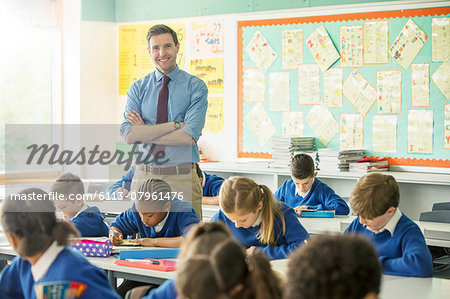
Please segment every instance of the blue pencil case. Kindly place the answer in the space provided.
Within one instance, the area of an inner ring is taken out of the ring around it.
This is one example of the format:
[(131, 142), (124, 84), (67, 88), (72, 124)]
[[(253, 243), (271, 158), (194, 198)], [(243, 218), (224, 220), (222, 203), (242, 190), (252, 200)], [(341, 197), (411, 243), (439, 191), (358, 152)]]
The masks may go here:
[(309, 218), (334, 218), (335, 216), (335, 211), (333, 210), (302, 210), (301, 213), (300, 217)]
[(132, 259), (142, 259), (147, 258), (158, 259), (162, 259), (177, 258), (180, 250), (179, 248), (151, 248), (147, 249), (125, 250), (119, 250), (119, 260)]

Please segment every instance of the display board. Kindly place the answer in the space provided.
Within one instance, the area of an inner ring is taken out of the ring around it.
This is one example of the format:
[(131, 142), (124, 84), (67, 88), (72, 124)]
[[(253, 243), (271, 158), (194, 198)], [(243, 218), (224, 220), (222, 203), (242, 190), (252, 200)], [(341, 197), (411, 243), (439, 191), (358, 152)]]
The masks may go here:
[(294, 18), (238, 21), (238, 157), (271, 158), (271, 138), (275, 136), (315, 136), (317, 148), (329, 148), (342, 150), (363, 148), (368, 156), (387, 156), (390, 164), (441, 167), (450, 167), (450, 88), (449, 84), (450, 64), (450, 7), (437, 8), (314, 16)]

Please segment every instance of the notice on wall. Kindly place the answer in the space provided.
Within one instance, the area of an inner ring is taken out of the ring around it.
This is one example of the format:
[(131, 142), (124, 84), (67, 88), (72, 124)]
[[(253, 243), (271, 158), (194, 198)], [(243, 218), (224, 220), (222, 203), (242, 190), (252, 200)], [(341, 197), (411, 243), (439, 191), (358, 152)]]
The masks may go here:
[(318, 64), (303, 64), (298, 66), (298, 105), (309, 105), (320, 104), (320, 72)]
[(393, 153), (397, 152), (397, 116), (383, 115), (374, 115), (372, 123), (372, 129), (373, 137), (372, 135), (373, 147), (373, 151), (378, 152), (389, 152)]
[(339, 68), (332, 68), (323, 73), (323, 79), (324, 105), (329, 108), (342, 108), (343, 106), (342, 84), (343, 74), (343, 69)]
[(433, 18), (432, 21), (432, 61), (443, 61), (450, 56), (450, 18)]
[(363, 116), (360, 114), (344, 113), (340, 115), (340, 128), (339, 132), (340, 148), (341, 151), (346, 150), (351, 150), (362, 149), (364, 148), (363, 137), (364, 136), (363, 131)]
[(193, 21), (191, 24), (191, 58), (204, 58), (209, 57), (220, 56), (224, 54), (224, 29), (223, 20), (208, 20), (206, 21), (199, 21), (201, 22)]
[(389, 33), (388, 24), (390, 23), (386, 20), (381, 21), (364, 21), (364, 64), (385, 64), (389, 63), (388, 48), (389, 37)]
[(263, 106), (259, 103), (258, 103), (252, 107), (245, 117), (246, 122), (248, 125), (260, 147), (264, 147), (269, 140), (276, 134), (276, 129), (272, 121)]
[(359, 113), (364, 117), (373, 105), (376, 100), (376, 91), (370, 84), (361, 74), (357, 69), (354, 69), (347, 78), (344, 84), (343, 88), (343, 92), (346, 97)]
[(282, 113), (282, 136), (291, 137), (300, 137), (304, 136), (304, 112), (302, 111), (287, 111)]
[(250, 58), (254, 63), (259, 70), (264, 74), (265, 74), (277, 57), (277, 55), (272, 48), (268, 42), (258, 30), (254, 35), (246, 47), (246, 51)]
[(307, 122), (313, 130), (315, 134), (323, 145), (326, 146), (331, 140), (339, 131), (339, 126), (337, 122), (333, 116), (327, 108), (320, 106), (314, 106), (308, 113), (306, 117)]
[(340, 57), (340, 56), (333, 43), (328, 33), (323, 25), (321, 25), (308, 37), (306, 41), (307, 45), (311, 52), (316, 62), (320, 67), (321, 71), (325, 71), (335, 63)]
[(415, 153), (432, 153), (433, 135), (433, 110), (408, 110), (408, 152)]
[(293, 30), (283, 30), (282, 35), (282, 70), (296, 70), (299, 64), (303, 64), (303, 30), (299, 29)]
[(340, 53), (341, 57), (340, 62), (340, 67), (363, 67), (363, 25), (353, 25), (351, 26), (340, 26)]
[(211, 94), (224, 93), (224, 58), (211, 58), (209, 59), (192, 59), (190, 63), (190, 73), (193, 75), (198, 77), (203, 80), (206, 84), (208, 89), (208, 93)]
[(412, 107), (430, 107), (430, 63), (413, 63), (411, 67), (411, 103)]
[(402, 72), (399, 70), (390, 70), (386, 71), (377, 71), (377, 113), (382, 114), (400, 114), (402, 109), (402, 104), (401, 100), (402, 90), (401, 78)]
[(223, 97), (208, 97), (208, 106), (206, 115), (205, 124), (203, 132), (223, 132)]
[(444, 117), (444, 148), (446, 149), (450, 149), (450, 104), (446, 104), (445, 106)]
[(289, 72), (278, 72), (274, 73), (269, 73), (269, 106), (270, 111), (289, 111)]
[(264, 74), (257, 69), (244, 69), (243, 80), (244, 102), (265, 102), (265, 78)]
[(444, 61), (432, 75), (432, 79), (436, 86), (442, 94), (447, 101), (450, 97), (450, 57)]
[(393, 58), (403, 69), (407, 70), (417, 55), (428, 40), (428, 35), (421, 29), (417, 25), (411, 18), (407, 22), (393, 43), (390, 48), (390, 53)]

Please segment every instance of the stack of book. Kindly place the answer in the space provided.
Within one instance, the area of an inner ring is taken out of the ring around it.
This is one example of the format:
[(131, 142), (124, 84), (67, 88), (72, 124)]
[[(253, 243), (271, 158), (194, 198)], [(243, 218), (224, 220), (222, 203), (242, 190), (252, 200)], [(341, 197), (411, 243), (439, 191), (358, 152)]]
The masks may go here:
[(349, 171), (356, 172), (370, 172), (383, 171), (387, 171), (389, 170), (389, 166), (387, 158), (381, 157), (383, 158), (372, 158), (366, 157), (366, 158), (359, 160), (355, 162), (350, 162), (349, 165)]
[(309, 154), (316, 162), (316, 154), (314, 141), (314, 137), (272, 137), (272, 159), (268, 166), (273, 167), (280, 167), (284, 168), (288, 167), (293, 156), (299, 153), (304, 153)]
[(339, 165), (338, 167), (340, 171), (349, 171), (349, 163), (351, 162), (355, 162), (364, 158), (364, 150), (360, 149), (362, 150), (350, 150), (340, 151), (338, 156), (339, 160)]
[(328, 171), (339, 171), (339, 164), (340, 162), (338, 157), (339, 155), (339, 151), (335, 149), (323, 148), (324, 149), (320, 149), (317, 151), (317, 155), (318, 165), (317, 170)]

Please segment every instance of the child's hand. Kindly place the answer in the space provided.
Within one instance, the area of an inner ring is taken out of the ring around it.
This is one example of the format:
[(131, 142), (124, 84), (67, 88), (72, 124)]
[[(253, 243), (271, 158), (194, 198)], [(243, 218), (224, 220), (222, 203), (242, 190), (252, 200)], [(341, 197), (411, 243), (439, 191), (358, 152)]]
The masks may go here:
[(309, 209), (308, 208), (308, 206), (306, 205), (301, 205), (303, 206), (298, 206), (294, 208), (295, 212), (296, 212), (297, 216), (301, 216), (302, 209), (303, 210)]
[(109, 238), (113, 244), (114, 245), (118, 245), (122, 243), (123, 241), (123, 236), (122, 232), (119, 229), (112, 227), (109, 232)]
[(256, 247), (254, 246), (252, 246), (246, 249), (246, 254), (248, 255), (252, 255), (254, 252)]
[(117, 189), (116, 194), (117, 192), (117, 197), (118, 199), (122, 199), (127, 195), (129, 191), (126, 189), (121, 187)]
[(151, 238), (138, 238), (140, 239), (130, 240), (128, 241), (147, 247), (155, 247), (156, 245), (155, 239)]

